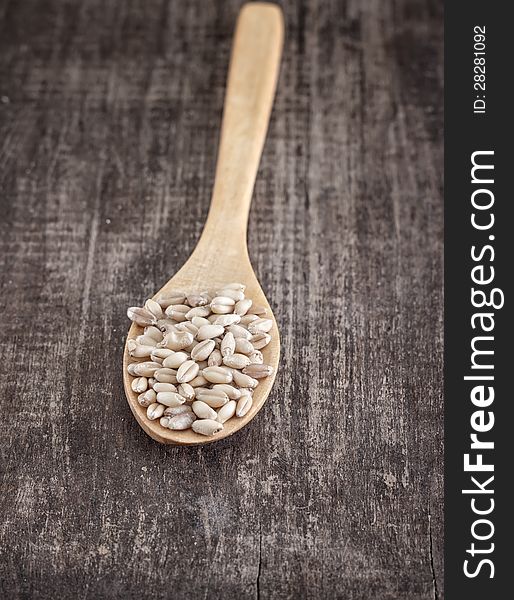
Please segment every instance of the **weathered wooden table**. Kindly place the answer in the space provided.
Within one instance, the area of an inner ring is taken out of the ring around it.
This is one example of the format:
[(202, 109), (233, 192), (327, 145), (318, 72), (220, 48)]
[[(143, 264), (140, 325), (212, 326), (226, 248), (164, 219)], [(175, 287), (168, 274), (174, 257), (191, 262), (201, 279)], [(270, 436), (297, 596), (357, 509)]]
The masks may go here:
[(4, 0), (0, 4), (1, 350), (2, 412), (1, 594), (5, 598), (210, 598), (407, 600), (443, 598), (442, 559), (442, 9), (438, 1), (308, 0), (284, 3), (287, 29), (281, 78), (248, 226), (251, 258), (282, 329), (283, 359), (274, 392), (253, 424), (232, 438), (203, 448), (162, 447), (145, 436), (132, 417), (123, 394), (120, 369), (128, 306), (141, 301), (178, 269), (196, 243), (208, 210), (232, 31), (239, 1)]

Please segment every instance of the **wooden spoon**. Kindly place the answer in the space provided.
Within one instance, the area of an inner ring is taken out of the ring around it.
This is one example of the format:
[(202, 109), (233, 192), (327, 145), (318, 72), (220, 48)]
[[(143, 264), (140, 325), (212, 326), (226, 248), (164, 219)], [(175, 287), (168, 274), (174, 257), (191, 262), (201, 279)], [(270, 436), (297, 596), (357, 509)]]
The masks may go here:
[[(145, 409), (137, 403), (137, 394), (131, 390), (131, 378), (126, 369), (131, 359), (125, 346), (123, 366), (124, 387), (129, 405), (137, 421), (146, 433), (163, 444), (197, 445), (219, 440), (231, 435), (251, 421), (262, 407), (271, 390), (279, 362), (280, 348), (279, 335), (275, 319), (250, 263), (246, 240), (248, 214), (255, 180), (267, 130), (279, 69), (283, 38), (283, 19), (280, 7), (267, 3), (249, 3), (242, 8), (238, 18), (232, 52), (225, 101), (215, 180), (208, 218), (198, 244), (185, 265), (157, 292), (156, 296), (174, 290), (189, 292), (220, 288), (224, 283), (241, 282), (247, 286), (245, 295), (253, 300), (254, 304), (265, 306), (273, 323), (272, 340), (263, 351), (264, 363), (273, 366), (273, 375), (261, 380), (253, 395), (253, 407), (243, 418), (234, 417), (225, 423), (222, 431), (212, 436), (203, 436), (190, 430), (180, 431), (167, 430), (156, 421), (147, 420)], [(128, 340), (143, 332), (141, 327), (133, 324), (129, 331)]]

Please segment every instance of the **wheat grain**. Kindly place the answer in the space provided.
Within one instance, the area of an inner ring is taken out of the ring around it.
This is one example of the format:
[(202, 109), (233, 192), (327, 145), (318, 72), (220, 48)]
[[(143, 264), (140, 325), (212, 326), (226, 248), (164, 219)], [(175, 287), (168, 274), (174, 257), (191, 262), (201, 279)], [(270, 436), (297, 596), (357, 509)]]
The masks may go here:
[(215, 341), (212, 339), (207, 339), (202, 341), (195, 346), (191, 352), (191, 359), (199, 362), (207, 360), (209, 356), (215, 348)]
[(188, 360), (179, 367), (176, 377), (178, 383), (185, 383), (189, 382), (194, 379), (199, 372), (199, 365), (193, 360)]
[(211, 436), (217, 433), (223, 429), (223, 424), (216, 421), (212, 419), (200, 419), (193, 422), (192, 427), (194, 432), (207, 436)]
[(252, 395), (260, 380), (273, 374), (273, 368), (265, 363), (261, 350), (270, 343), (273, 323), (265, 307), (255, 305), (250, 298), (244, 297), (245, 286), (239, 282), (221, 286), (215, 291), (188, 292), (172, 291), (146, 301), (144, 307), (130, 307), (126, 313), (136, 325), (145, 328), (127, 341), (126, 349), (132, 360), (126, 369), (133, 378), (130, 384), (140, 406), (146, 410), (148, 420), (158, 420), (163, 428), (180, 431), (192, 428), (195, 433), (208, 436), (214, 435), (223, 429), (223, 424), (235, 416), (241, 418), (247, 415), (253, 405)]
[(202, 374), (205, 379), (210, 382), (215, 384), (218, 383), (230, 383), (233, 378), (233, 374), (227, 369), (223, 367), (214, 366), (203, 369)]
[(157, 403), (153, 403), (148, 406), (146, 412), (147, 418), (150, 420), (154, 420), (158, 419), (163, 415), (165, 407), (161, 404)]
[(236, 416), (240, 418), (244, 416), (248, 413), (251, 408), (253, 403), (252, 396), (248, 394), (243, 394), (237, 403), (236, 411), (235, 412)]
[(231, 400), (226, 404), (219, 409), (217, 413), (217, 422), (224, 423), (234, 416), (236, 410), (237, 404), (235, 400)]
[(202, 419), (217, 419), (217, 412), (206, 403), (200, 400), (195, 400), (192, 404), (192, 409), (196, 416)]

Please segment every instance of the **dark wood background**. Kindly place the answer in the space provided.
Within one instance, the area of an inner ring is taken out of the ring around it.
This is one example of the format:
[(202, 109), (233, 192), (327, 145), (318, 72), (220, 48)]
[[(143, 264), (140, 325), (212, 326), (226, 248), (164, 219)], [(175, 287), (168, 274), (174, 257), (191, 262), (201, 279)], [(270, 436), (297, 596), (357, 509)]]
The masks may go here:
[(284, 3), (287, 31), (280, 81), (250, 217), (249, 248), (253, 263), (280, 325), (284, 353), (274, 392), (257, 419), (231, 439), (202, 448), (162, 447), (146, 436), (131, 416), (122, 388), (121, 366), (127, 306), (143, 301), (180, 267), (196, 243), (206, 216), (213, 179), (228, 57), (239, 1), (1, 0), (0, 9), (1, 347), (2, 414), (1, 595), (6, 598), (89, 598), (438, 600), (443, 598), (442, 519), (442, 5), (434, 0), (306, 0)]

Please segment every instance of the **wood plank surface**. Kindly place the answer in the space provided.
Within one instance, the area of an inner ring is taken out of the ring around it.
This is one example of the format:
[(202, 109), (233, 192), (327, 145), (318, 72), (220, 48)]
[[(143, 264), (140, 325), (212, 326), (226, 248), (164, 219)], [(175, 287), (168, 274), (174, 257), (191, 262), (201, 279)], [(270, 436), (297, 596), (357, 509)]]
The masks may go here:
[(0, 595), (5, 598), (77, 599), (84, 598), (436, 600), (443, 598), (442, 527), (442, 5), (434, 0), (304, 0), (284, 2), (286, 37), (276, 100), (248, 224), (250, 256), (282, 331), (282, 359), (274, 390), (258, 418), (234, 437), (203, 448), (162, 447), (146, 436), (133, 419), (123, 393), (121, 371), (123, 342), (128, 328), (125, 307), (142, 301), (178, 270), (196, 244), (208, 211), (232, 31), (241, 2), (234, 0), (41, 0), (0, 1), (0, 270), (2, 497), (0, 508)]

